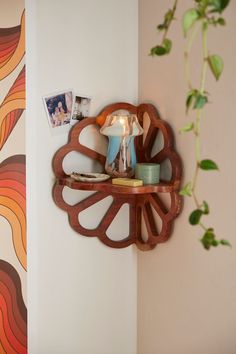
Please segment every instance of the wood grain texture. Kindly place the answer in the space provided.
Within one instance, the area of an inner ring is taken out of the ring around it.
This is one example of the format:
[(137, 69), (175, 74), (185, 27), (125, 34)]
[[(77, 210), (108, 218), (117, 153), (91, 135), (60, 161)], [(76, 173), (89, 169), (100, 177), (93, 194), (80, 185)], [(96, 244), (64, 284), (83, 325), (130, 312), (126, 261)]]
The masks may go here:
[[(136, 106), (122, 102), (110, 105), (104, 108), (97, 117), (87, 118), (78, 123), (71, 129), (67, 144), (62, 147), (56, 152), (52, 163), (54, 172), (56, 177), (56, 181), (53, 190), (53, 197), (56, 204), (62, 209), (67, 212), (71, 227), (77, 232), (82, 235), (92, 237), (98, 237), (105, 245), (115, 248), (123, 248), (135, 243), (140, 250), (151, 250), (159, 243), (167, 241), (170, 236), (173, 222), (181, 210), (182, 200), (178, 193), (180, 186), (182, 173), (182, 169), (180, 157), (174, 149), (174, 140), (172, 131), (168, 123), (161, 119), (155, 107), (149, 104), (143, 104)], [(135, 145), (138, 162), (143, 162), (162, 163), (166, 160), (170, 161), (172, 173), (170, 181), (162, 181), (155, 185), (147, 185), (136, 187), (132, 187), (116, 185), (112, 185), (111, 180), (97, 183), (85, 182), (79, 182), (66, 175), (63, 168), (63, 161), (67, 154), (73, 151), (79, 152), (97, 161), (104, 167), (106, 157), (80, 143), (79, 137), (83, 129), (89, 125), (96, 124), (96, 121), (104, 121), (107, 115), (121, 109), (124, 109), (137, 115), (140, 125), (143, 126), (144, 120), (144, 116), (148, 115), (150, 122), (144, 142), (142, 136), (135, 137)], [(97, 227), (91, 230), (84, 227), (80, 224), (80, 213), (108, 196), (112, 196), (113, 200), (110, 206)], [(128, 204), (129, 214), (129, 235), (118, 241), (111, 240), (107, 234), (107, 230), (124, 204)], [(63, 197), (63, 190), (65, 186), (77, 190), (85, 190), (94, 191), (95, 193), (72, 206), (67, 204)], [(160, 151), (152, 156), (152, 150), (159, 131), (163, 134), (163, 146)], [(168, 193), (170, 196), (170, 207), (168, 208), (160, 197), (162, 193)], [(142, 221), (145, 225), (148, 235), (144, 238), (143, 233)], [(157, 227), (155, 213), (159, 216), (161, 223)]]

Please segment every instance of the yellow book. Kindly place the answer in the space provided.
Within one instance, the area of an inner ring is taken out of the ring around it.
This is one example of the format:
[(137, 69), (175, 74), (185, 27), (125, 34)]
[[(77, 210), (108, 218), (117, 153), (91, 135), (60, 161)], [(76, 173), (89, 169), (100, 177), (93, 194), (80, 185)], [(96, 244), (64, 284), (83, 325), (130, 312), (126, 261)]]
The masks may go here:
[(135, 187), (144, 185), (143, 184), (143, 181), (138, 179), (124, 178), (113, 178), (112, 180), (112, 184), (119, 185)]

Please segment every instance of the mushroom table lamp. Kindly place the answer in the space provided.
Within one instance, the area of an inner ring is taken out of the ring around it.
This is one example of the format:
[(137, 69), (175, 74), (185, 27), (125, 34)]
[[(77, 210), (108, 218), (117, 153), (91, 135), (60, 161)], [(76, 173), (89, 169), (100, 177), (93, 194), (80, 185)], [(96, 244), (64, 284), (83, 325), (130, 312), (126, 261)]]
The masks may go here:
[(109, 140), (106, 162), (105, 167), (106, 172), (113, 177), (132, 177), (134, 174), (134, 170), (136, 162), (136, 156), (134, 144), (134, 137), (143, 134), (143, 130), (139, 123), (136, 114), (112, 114), (107, 116), (106, 120), (100, 131), (104, 135), (108, 136)]

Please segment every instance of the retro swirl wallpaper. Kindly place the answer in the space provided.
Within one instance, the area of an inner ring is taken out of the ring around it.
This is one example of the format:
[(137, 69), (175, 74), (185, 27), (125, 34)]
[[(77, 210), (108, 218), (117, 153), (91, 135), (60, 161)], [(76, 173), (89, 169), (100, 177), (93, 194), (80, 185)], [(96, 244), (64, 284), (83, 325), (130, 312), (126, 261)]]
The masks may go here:
[(25, 66), (24, 58), (25, 54), (25, 22), (24, 1), (18, 0), (0, 0), (0, 354), (4, 353), (11, 354), (15, 353), (20, 354), (27, 353), (27, 320), (26, 297), (26, 198), (25, 153)]

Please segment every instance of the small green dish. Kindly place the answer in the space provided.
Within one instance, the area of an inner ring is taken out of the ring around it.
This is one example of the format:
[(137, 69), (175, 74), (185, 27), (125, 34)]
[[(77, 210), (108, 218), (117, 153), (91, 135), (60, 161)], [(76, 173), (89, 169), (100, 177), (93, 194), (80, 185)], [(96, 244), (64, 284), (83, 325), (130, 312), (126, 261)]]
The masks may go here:
[(160, 165), (155, 163), (137, 163), (135, 166), (135, 178), (143, 180), (144, 185), (151, 184), (155, 184), (159, 183), (160, 175)]

